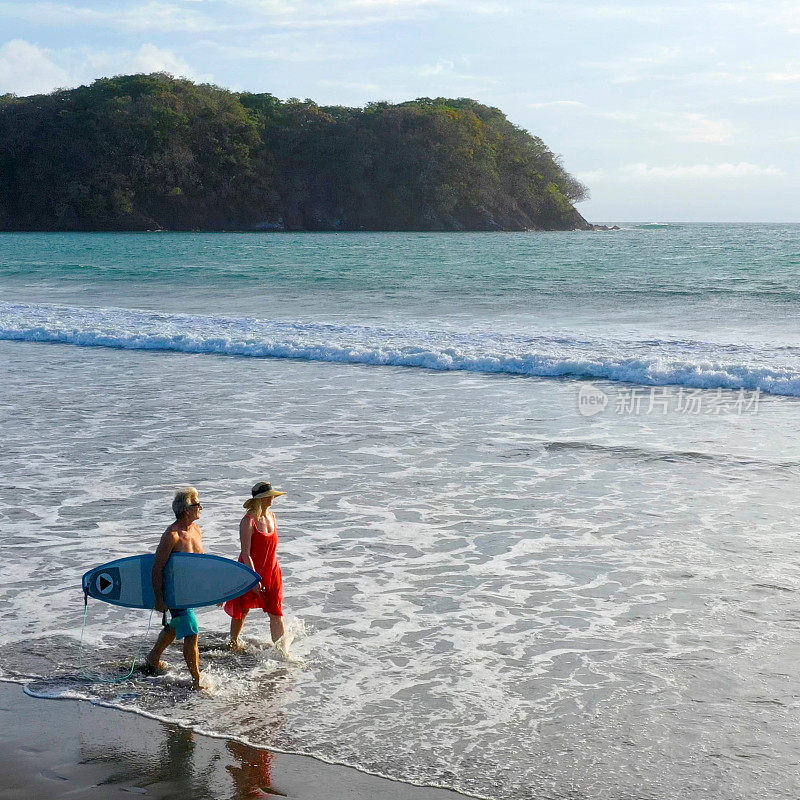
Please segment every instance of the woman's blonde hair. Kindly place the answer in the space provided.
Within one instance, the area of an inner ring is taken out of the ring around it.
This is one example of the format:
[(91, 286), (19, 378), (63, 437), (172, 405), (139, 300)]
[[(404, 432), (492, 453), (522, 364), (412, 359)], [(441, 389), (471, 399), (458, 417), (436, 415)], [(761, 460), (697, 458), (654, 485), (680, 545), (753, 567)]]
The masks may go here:
[(194, 487), (189, 486), (176, 491), (172, 504), (172, 509), (177, 520), (188, 510), (190, 505), (198, 500), (199, 495), (198, 490)]
[(270, 497), (262, 497), (260, 498), (252, 498), (245, 501), (244, 506), (250, 514), (256, 517), (264, 517), (269, 506), (269, 502), (273, 499)]

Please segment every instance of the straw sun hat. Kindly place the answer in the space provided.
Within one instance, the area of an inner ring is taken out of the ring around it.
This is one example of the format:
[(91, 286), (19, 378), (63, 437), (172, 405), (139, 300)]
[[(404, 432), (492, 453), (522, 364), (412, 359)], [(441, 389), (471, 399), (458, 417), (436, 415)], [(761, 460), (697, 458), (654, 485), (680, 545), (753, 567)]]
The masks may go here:
[(250, 505), (251, 501), (265, 497), (276, 497), (286, 495), (287, 493), (279, 490), (273, 489), (271, 483), (267, 482), (258, 482), (252, 487), (251, 492), (252, 497), (244, 503), (244, 507), (248, 507)]

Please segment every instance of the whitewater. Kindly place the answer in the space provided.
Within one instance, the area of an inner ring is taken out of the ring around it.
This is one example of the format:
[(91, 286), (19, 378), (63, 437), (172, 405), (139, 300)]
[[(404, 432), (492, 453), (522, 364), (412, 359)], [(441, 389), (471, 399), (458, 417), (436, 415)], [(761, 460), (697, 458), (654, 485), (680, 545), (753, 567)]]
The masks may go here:
[(544, 377), (611, 380), (658, 386), (673, 385), (706, 389), (753, 390), (793, 396), (800, 394), (800, 348), (737, 345), (690, 340), (618, 340), (560, 334), (532, 336), (379, 327), (170, 314), (115, 308), (88, 309), (44, 304), (0, 303), (0, 339), (94, 347), (164, 351), (257, 358), (281, 358), (383, 366), (395, 366)]

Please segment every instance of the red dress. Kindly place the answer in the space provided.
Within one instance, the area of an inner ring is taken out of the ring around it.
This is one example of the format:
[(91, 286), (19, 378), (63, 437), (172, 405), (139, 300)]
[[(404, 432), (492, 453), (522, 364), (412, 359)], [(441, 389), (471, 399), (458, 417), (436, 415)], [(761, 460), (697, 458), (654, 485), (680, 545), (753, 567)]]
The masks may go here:
[[(278, 616), (283, 616), (282, 606), (283, 592), (282, 572), (277, 560), (276, 553), (278, 542), (277, 524), (273, 515), (274, 531), (270, 535), (258, 529), (255, 518), (248, 514), (252, 521), (252, 533), (250, 555), (256, 571), (261, 577), (265, 590), (260, 593), (257, 586), (246, 594), (225, 603), (224, 611), (234, 619), (241, 619), (244, 610), (260, 608), (265, 612)], [(241, 554), (238, 561), (244, 563)]]

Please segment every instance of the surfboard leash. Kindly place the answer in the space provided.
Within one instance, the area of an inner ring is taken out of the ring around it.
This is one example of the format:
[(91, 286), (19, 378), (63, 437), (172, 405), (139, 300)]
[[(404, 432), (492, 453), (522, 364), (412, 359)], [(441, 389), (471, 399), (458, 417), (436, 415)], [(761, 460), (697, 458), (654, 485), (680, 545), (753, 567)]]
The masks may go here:
[[(84, 668), (84, 652), (83, 645), (84, 633), (88, 619), (88, 592), (84, 589), (84, 604), (83, 619), (80, 638), (79, 649), (79, 672), (85, 680), (95, 683), (107, 683), (111, 684), (126, 681), (132, 676), (136, 668), (136, 664), (140, 659), (142, 649), (142, 645), (140, 644), (132, 660), (129, 671), (123, 677), (109, 678), (103, 678), (97, 675), (92, 676), (87, 673)], [(147, 629), (145, 636), (149, 634), (151, 628), (153, 613), (153, 609), (151, 609)]]

